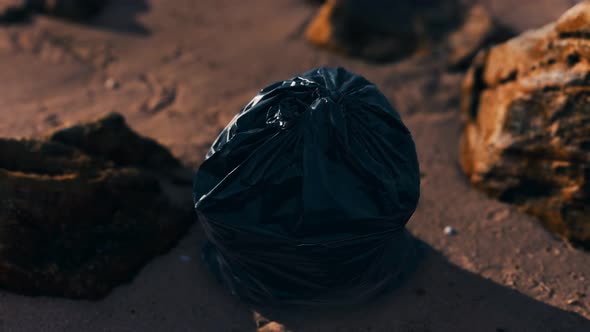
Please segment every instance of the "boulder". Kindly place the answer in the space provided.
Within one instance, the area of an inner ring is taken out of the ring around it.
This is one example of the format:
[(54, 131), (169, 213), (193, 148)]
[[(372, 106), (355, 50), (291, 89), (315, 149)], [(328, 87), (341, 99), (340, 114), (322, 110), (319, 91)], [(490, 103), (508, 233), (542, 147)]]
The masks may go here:
[(590, 245), (590, 1), (585, 1), (572, 8), (554, 23), (524, 34), (490, 50), (480, 53), (468, 73), (463, 86), (462, 111), (465, 125), (461, 142), (461, 166), (475, 186), (504, 201), (517, 204), (530, 213), (538, 216), (549, 229), (574, 242)]
[(307, 28), (305, 35), (312, 44), (345, 54), (375, 61), (387, 61), (396, 60), (421, 50), (444, 49), (450, 67), (465, 66), (477, 52), (481, 48), (490, 43), (504, 40), (512, 36), (511, 32), (497, 23), (482, 6), (467, 7), (460, 0), (420, 0), (416, 1), (356, 0), (327, 0)]
[(131, 279), (147, 261), (170, 248), (187, 230), (192, 221), (190, 198), (185, 206), (172, 196), (176, 187), (168, 175), (180, 167), (180, 163), (173, 158), (167, 150), (152, 140), (137, 135), (128, 128), (120, 115), (111, 115), (98, 121), (61, 130), (43, 139), (0, 139), (0, 287), (25, 294), (59, 296), (71, 298), (97, 299), (103, 297), (114, 287)]

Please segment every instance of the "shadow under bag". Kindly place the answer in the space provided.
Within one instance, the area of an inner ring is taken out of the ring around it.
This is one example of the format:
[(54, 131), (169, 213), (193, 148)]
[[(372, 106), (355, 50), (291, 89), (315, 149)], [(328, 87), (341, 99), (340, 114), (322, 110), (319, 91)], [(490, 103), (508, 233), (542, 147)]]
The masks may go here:
[(419, 200), (420, 176), (415, 147), (410, 133), (397, 113), (376, 86), (365, 79), (342, 68), (318, 68), (301, 75), (266, 87), (232, 120), (215, 141), (195, 177), (194, 186), (195, 208), (208, 240), (203, 249), (203, 257), (208, 267), (233, 293), (250, 302), (269, 305), (288, 304), (346, 304), (360, 302), (380, 292), (403, 274), (414, 261), (415, 253), (414, 243), (404, 227), (414, 211)]

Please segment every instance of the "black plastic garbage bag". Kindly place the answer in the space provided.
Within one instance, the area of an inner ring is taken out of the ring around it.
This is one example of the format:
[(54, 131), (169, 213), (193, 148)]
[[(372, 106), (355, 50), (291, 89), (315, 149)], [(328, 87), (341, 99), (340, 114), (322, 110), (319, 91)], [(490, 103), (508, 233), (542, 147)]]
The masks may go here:
[(249, 301), (265, 304), (343, 304), (361, 301), (383, 290), (412, 263), (414, 252), (413, 243), (404, 227), (416, 207), (419, 197), (419, 167), (412, 137), (397, 113), (375, 86), (362, 77), (342, 69), (320, 68), (264, 88), (231, 122), (218, 137), (196, 175), (194, 186), (195, 208), (209, 242), (203, 249), (203, 257), (209, 268), (232, 292)]

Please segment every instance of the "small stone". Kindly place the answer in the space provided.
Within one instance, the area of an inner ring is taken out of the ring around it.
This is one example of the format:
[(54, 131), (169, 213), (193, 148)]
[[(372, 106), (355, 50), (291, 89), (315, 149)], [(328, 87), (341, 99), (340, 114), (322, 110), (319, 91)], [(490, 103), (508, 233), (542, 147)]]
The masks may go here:
[(115, 90), (119, 88), (119, 82), (117, 81), (113, 78), (108, 78), (105, 82), (105, 88), (106, 88), (110, 90)]
[(450, 236), (458, 234), (457, 233), (457, 232), (454, 228), (450, 226), (446, 226), (444, 229), (444, 232), (445, 234)]
[(48, 125), (52, 127), (56, 127), (60, 125), (61, 123), (61, 122), (58, 115), (56, 114), (50, 114), (46, 116), (44, 120)]
[(179, 256), (179, 259), (183, 262), (187, 262), (191, 261), (192, 257), (187, 255), (183, 255)]
[(497, 221), (495, 222), (501, 221), (505, 219), (510, 215), (510, 211), (507, 209), (499, 209), (501, 210), (496, 210), (489, 212), (487, 218), (490, 220)]
[(569, 305), (574, 306), (580, 306), (581, 304), (581, 302), (577, 299), (575, 298), (573, 298), (568, 300), (565, 302)]

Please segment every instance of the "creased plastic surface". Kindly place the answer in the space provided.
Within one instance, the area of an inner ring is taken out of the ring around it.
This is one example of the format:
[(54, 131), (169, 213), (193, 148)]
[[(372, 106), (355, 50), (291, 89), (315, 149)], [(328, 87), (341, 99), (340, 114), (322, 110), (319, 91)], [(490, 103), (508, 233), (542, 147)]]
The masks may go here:
[(203, 250), (203, 257), (211, 271), (235, 294), (251, 302), (266, 304), (343, 304), (361, 301), (378, 293), (400, 274), (411, 261), (415, 249), (404, 227), (416, 207), (419, 197), (419, 168), (414, 144), (410, 134), (397, 113), (376, 87), (365, 79), (343, 69), (319, 68), (265, 88), (232, 120), (215, 141), (195, 177), (194, 190), (195, 208), (209, 241)]

